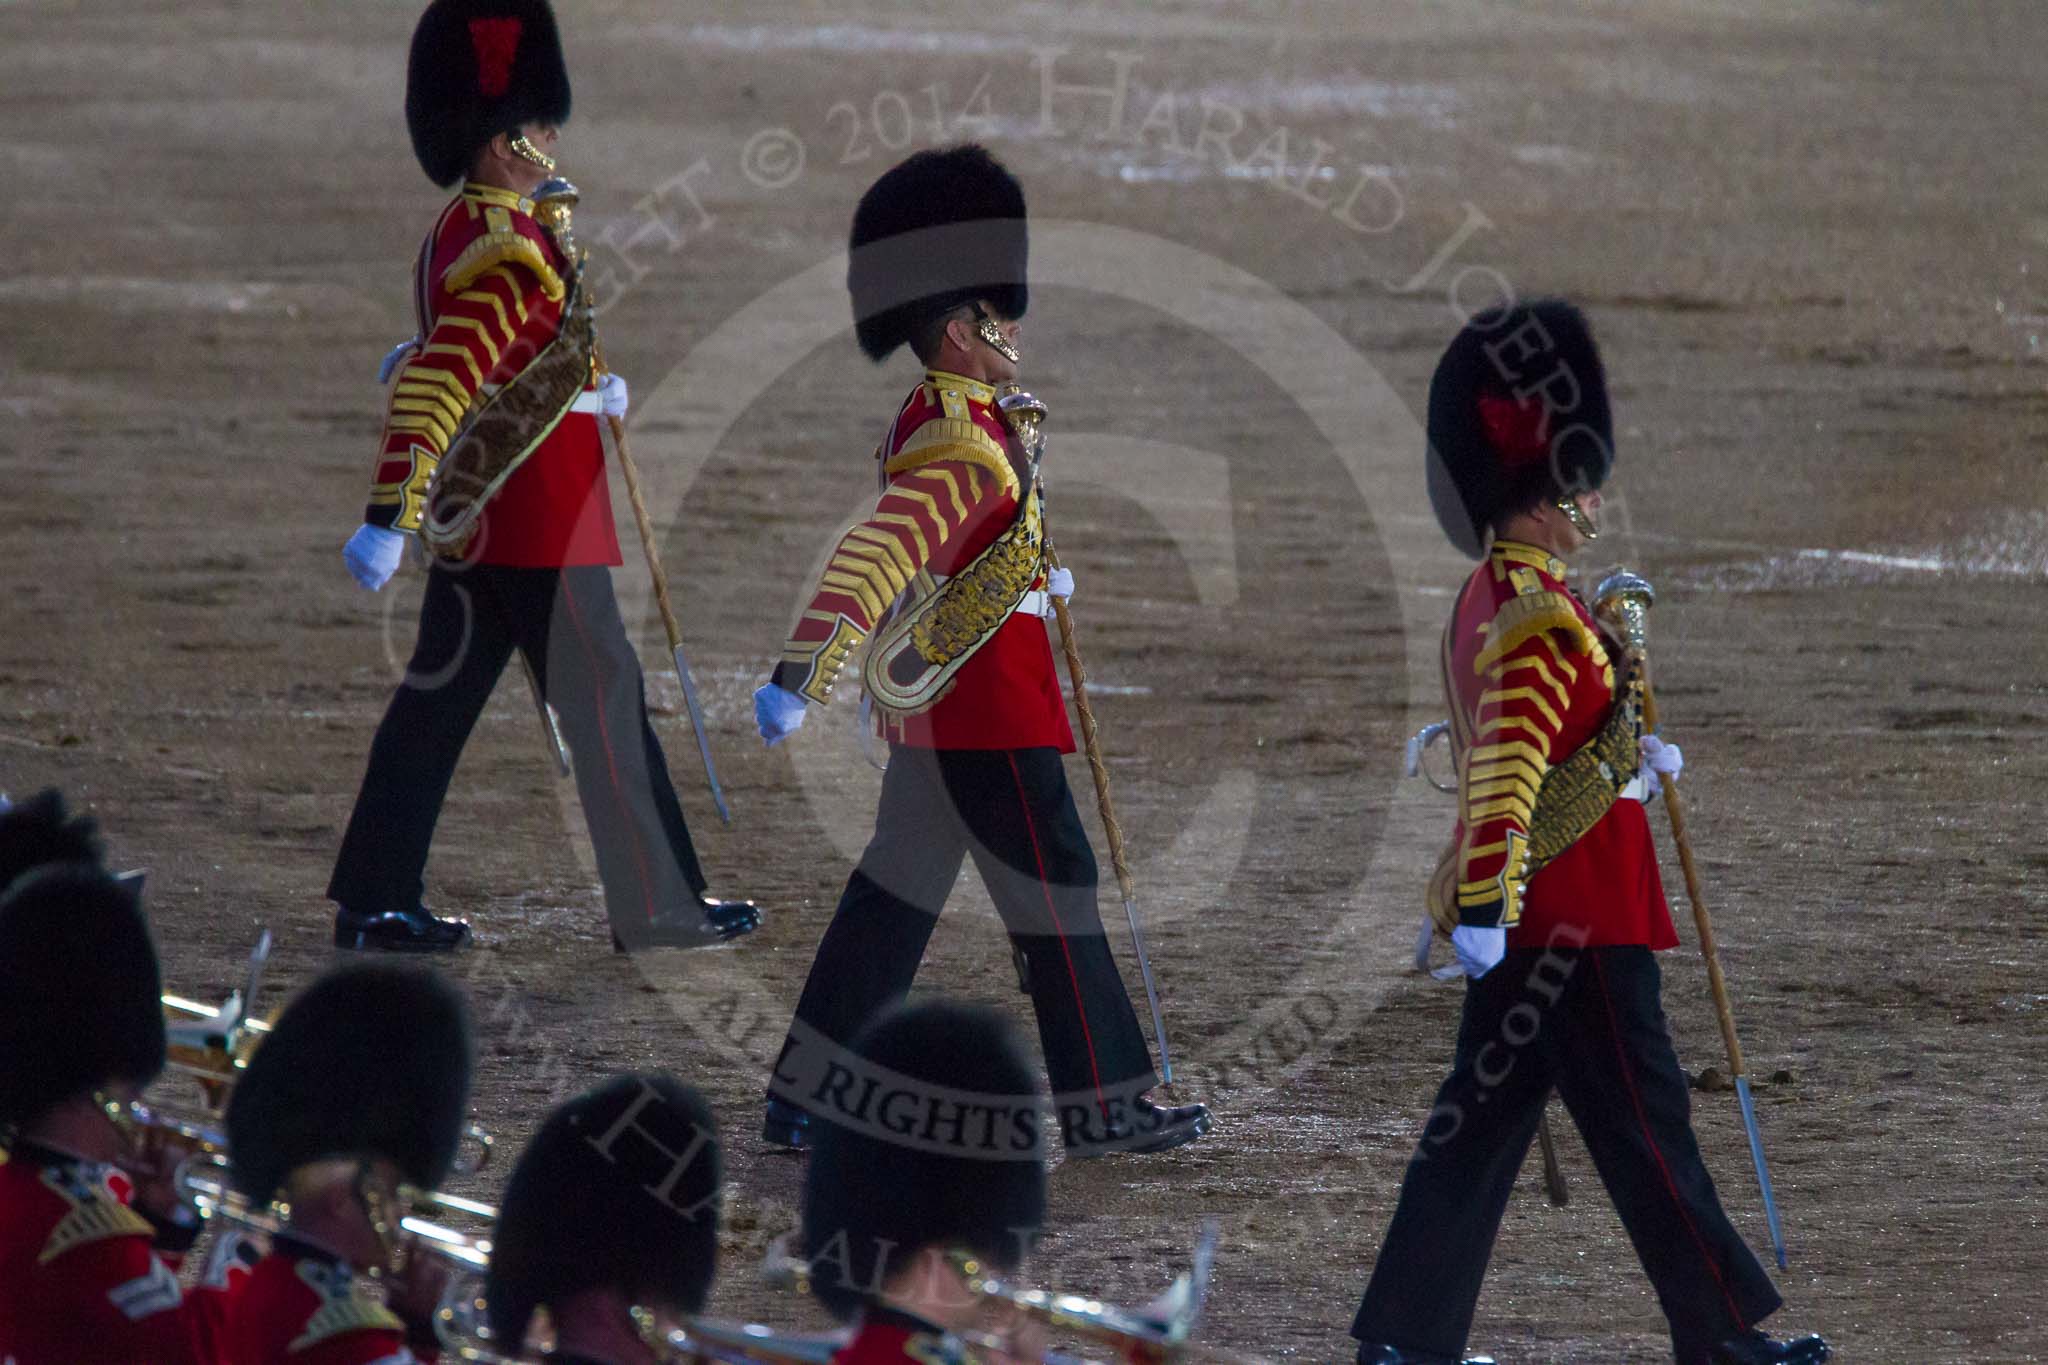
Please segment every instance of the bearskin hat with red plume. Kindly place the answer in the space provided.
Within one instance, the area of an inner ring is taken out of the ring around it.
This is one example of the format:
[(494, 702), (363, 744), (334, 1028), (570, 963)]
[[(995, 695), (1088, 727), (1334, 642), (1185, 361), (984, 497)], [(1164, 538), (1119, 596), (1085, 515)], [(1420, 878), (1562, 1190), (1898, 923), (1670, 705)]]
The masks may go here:
[(1475, 558), (1482, 554), (1487, 528), (1499, 517), (1545, 500), (1599, 488), (1611, 471), (1614, 455), (1612, 423), (1602, 363), (1588, 322), (1577, 308), (1561, 299), (1540, 299), (1475, 314), (1448, 347), (1432, 378), (1427, 419), (1429, 497), (1443, 531), (1462, 552)]
[(937, 318), (965, 303), (982, 300), (1005, 319), (1023, 318), (1028, 306), (1028, 233), (1024, 194), (1018, 180), (983, 146), (967, 144), (918, 152), (884, 173), (861, 198), (850, 230), (848, 279), (859, 345), (872, 360), (881, 361)]
[(571, 88), (555, 19), (547, 0), (433, 0), (414, 32), (408, 66), (405, 111), (414, 149), (424, 171), (435, 184), (448, 188), (466, 175), (478, 151), (498, 133), (515, 134), (526, 123), (562, 124), (571, 111)]

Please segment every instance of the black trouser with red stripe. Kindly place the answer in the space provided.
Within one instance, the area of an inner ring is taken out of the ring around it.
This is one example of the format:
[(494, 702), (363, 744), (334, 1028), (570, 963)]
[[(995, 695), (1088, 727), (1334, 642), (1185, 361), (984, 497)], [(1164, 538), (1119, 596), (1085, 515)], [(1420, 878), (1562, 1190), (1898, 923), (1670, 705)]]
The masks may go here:
[[(661, 748), (647, 716), (640, 662), (626, 634), (607, 567), (525, 568), (486, 565), (451, 567), (438, 561), (428, 573), (414, 653), (372, 744), (368, 766), (328, 890), (329, 898), (361, 913), (408, 911), (419, 904), (433, 829), (466, 739), (516, 648), (524, 655), (561, 720), (614, 931), (626, 939), (653, 914), (692, 910), (690, 899), (706, 886)], [(521, 683), (518, 707), (538, 749), (542, 736)]]
[(1103, 1101), (1134, 1098), (1157, 1081), (1144, 1036), (1105, 936), (1097, 905), (1097, 866), (1068, 784), (1060, 753), (1051, 747), (1016, 750), (935, 750), (892, 745), (874, 833), (820, 943), (772, 1089), (780, 1097), (802, 1106), (807, 1082), (826, 1074), (820, 1050), (848, 1044), (870, 1019), (908, 994), (929, 938), (966, 857), (971, 855), (1012, 942), (1023, 983), (1033, 1002), (1050, 1085), (1070, 1141), (1099, 1136)]
[(1360, 1341), (1455, 1357), (1463, 1351), (1497, 1230), (1550, 1091), (1555, 1087), (1575, 1122), (1666, 1314), (1681, 1363), (1701, 1358), (1706, 1347), (1741, 1334), (1781, 1305), (1776, 1289), (1723, 1212), (1691, 1129), (1689, 1083), (1673, 1048), (1661, 1004), (1659, 967), (1645, 946), (1516, 951), (1467, 989), (1454, 1066), (1427, 1120), (1351, 1334)]

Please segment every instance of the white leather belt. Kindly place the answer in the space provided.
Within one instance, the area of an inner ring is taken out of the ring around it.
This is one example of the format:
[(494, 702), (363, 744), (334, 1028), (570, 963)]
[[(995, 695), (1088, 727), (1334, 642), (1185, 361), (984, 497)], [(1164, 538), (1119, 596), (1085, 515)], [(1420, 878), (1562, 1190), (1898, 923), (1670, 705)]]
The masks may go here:
[[(598, 390), (584, 390), (579, 394), (566, 411), (598, 415), (602, 414), (601, 395)], [(495, 396), (502, 386), (492, 385), (484, 385), (478, 391), (478, 401), (486, 401)]]

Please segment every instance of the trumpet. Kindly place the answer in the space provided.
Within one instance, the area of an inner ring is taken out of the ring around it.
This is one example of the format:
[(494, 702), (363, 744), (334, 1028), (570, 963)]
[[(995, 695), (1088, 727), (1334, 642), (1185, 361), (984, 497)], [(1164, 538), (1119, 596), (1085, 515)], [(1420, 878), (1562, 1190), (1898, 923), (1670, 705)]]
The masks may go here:
[[(490, 1240), (469, 1236), (421, 1215), (421, 1209), (443, 1216), (456, 1215), (491, 1223), (498, 1217), (496, 1207), (458, 1196), (401, 1185), (398, 1197), (414, 1211), (400, 1218), (400, 1229), (416, 1238), (423, 1249), (445, 1261), (459, 1271), (480, 1272), (489, 1266)], [(173, 1179), (179, 1197), (207, 1217), (219, 1216), (243, 1228), (272, 1237), (282, 1231), (290, 1215), (289, 1204), (279, 1201), (259, 1205), (231, 1188), (226, 1176), (228, 1162), (224, 1151), (199, 1152), (180, 1166)]]
[(245, 984), (218, 1007), (166, 993), (160, 999), (166, 1019), (167, 1057), (169, 1068), (197, 1079), (211, 1108), (222, 1109), (234, 1083), (263, 1034), (269, 1033), (270, 1023), (252, 1016), (273, 942), (272, 933), (264, 927), (251, 951)]
[[(790, 1334), (757, 1324), (729, 1322), (699, 1317), (686, 1318), (679, 1329), (663, 1329), (647, 1309), (633, 1308), (632, 1313), (639, 1335), (664, 1365), (829, 1365), (835, 1353), (846, 1344), (843, 1334)], [(434, 1324), (446, 1358), (481, 1365), (535, 1365), (547, 1357), (523, 1349), (505, 1353), (492, 1346), (494, 1337), (487, 1325), (487, 1306), (472, 1280), (470, 1284), (451, 1283)]]
[[(1161, 1365), (1179, 1359), (1187, 1351), (1206, 1299), (1219, 1229), (1215, 1220), (1204, 1220), (1194, 1249), (1191, 1269), (1177, 1277), (1166, 1291), (1141, 1308), (1125, 1309), (1089, 1297), (1018, 1288), (993, 1275), (970, 1253), (956, 1251), (947, 1257), (973, 1294), (987, 1301), (1008, 1306), (1046, 1325), (1111, 1349), (1118, 1360), (1135, 1365)], [(786, 1238), (778, 1238), (770, 1247), (762, 1269), (763, 1280), (775, 1286), (801, 1289), (808, 1281), (810, 1268), (790, 1251)], [(1044, 1365), (1085, 1365), (1085, 1358), (1049, 1351), (1043, 1357)], [(972, 1344), (1002, 1348), (1002, 1344), (977, 1333), (958, 1334)]]

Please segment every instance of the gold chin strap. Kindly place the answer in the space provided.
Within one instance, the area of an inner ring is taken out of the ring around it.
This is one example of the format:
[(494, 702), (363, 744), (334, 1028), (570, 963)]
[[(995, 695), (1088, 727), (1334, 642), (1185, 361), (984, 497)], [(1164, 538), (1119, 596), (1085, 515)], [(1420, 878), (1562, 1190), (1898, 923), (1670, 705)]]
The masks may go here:
[(356, 1197), (379, 1245), (384, 1251), (388, 1268), (396, 1256), (402, 1219), (395, 1215), (392, 1202), (376, 1184), (373, 1173), (367, 1163), (358, 1163), (352, 1183)]
[(1579, 505), (1573, 497), (1560, 497), (1555, 500), (1554, 504), (1567, 518), (1578, 532), (1589, 542), (1596, 540), (1599, 534), (1598, 527), (1592, 519)]
[(1021, 364), (1021, 353), (1002, 332), (996, 321), (977, 305), (975, 310), (977, 334), (983, 341), (1013, 364)]
[(556, 169), (557, 164), (556, 159), (540, 151), (526, 136), (522, 134), (511, 139), (510, 147), (514, 154), (550, 173)]

